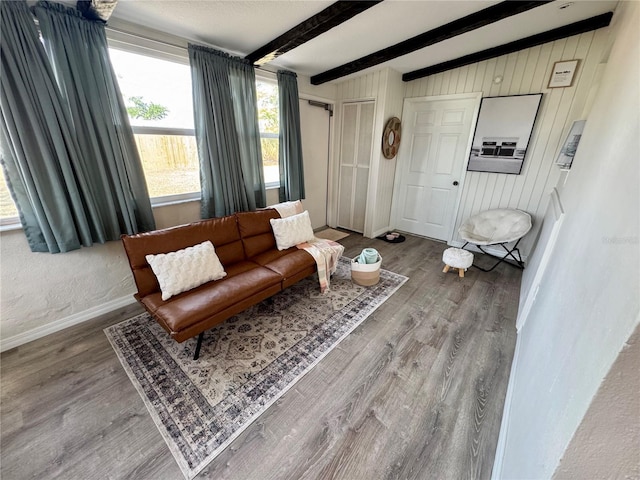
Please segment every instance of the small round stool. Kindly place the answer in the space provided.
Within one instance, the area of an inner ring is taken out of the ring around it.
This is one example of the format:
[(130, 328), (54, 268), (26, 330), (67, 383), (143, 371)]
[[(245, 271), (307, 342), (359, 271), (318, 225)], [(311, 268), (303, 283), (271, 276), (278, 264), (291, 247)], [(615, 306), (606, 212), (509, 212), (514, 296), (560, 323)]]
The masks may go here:
[(473, 264), (474, 254), (468, 251), (458, 248), (447, 248), (443, 253), (443, 262), (446, 264), (442, 272), (447, 273), (452, 268), (457, 269), (458, 271), (459, 277), (464, 278), (464, 272)]

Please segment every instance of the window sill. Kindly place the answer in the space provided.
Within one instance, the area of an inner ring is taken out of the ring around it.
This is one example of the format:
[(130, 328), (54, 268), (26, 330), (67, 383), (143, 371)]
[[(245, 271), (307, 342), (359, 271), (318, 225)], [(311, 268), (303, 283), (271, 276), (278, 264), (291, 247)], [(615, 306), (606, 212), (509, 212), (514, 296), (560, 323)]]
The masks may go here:
[(18, 222), (19, 223), (12, 223), (8, 224), (0, 225), (0, 233), (4, 232), (22, 230), (22, 224)]
[(200, 196), (200, 192), (194, 192), (194, 193), (174, 195), (169, 196), (152, 198), (151, 203), (152, 208), (158, 208), (162, 207), (194, 202), (198, 202), (201, 200)]
[(183, 204), (197, 202), (201, 201), (198, 197), (197, 199), (188, 199), (180, 200), (168, 201), (157, 203), (152, 204), (152, 209), (178, 205)]
[[(152, 200), (152, 209), (189, 203), (194, 202), (200, 202), (200, 196), (190, 196), (192, 197), (176, 198), (165, 198), (159, 199), (154, 202)], [(0, 233), (22, 230), (23, 229), (22, 225), (19, 221), (15, 223), (0, 224)]]
[[(201, 201), (199, 194), (199, 193), (194, 194), (188, 194), (154, 198), (151, 202), (152, 209)], [(0, 233), (4, 232), (22, 230), (22, 225), (19, 221), (15, 223), (0, 224)], [(266, 186), (266, 190), (276, 190), (280, 188), (279, 184), (270, 184)]]

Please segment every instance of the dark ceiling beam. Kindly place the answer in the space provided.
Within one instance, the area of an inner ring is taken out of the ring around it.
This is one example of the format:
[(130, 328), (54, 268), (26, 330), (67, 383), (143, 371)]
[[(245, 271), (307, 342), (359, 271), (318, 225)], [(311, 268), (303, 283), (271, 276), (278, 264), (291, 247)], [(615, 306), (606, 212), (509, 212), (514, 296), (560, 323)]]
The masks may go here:
[(381, 2), (382, 0), (375, 1), (339, 1), (331, 5), (320, 12), (304, 21), (260, 48), (245, 57), (245, 58), (258, 66), (268, 62), (339, 25), (357, 15)]
[(550, 3), (551, 0), (539, 0), (537, 1), (505, 1), (461, 18), (391, 46), (311, 77), (311, 84), (316, 85), (328, 82), (382, 63), (454, 37), (537, 7)]
[(609, 25), (614, 12), (608, 12), (603, 14), (548, 31), (495, 47), (471, 54), (452, 60), (403, 74), (402, 80), (406, 82), (452, 69), (515, 52), (553, 41), (605, 27)]

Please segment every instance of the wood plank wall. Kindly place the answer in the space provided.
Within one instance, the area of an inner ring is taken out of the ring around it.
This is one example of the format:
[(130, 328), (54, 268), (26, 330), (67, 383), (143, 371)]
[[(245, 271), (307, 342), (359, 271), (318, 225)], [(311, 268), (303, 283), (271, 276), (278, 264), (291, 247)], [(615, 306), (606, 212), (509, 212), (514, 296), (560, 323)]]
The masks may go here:
[(378, 236), (392, 229), (391, 220), (391, 212), (394, 189), (394, 184), (396, 168), (396, 157), (387, 160), (381, 152), (382, 138), (387, 121), (394, 116), (400, 118), (402, 117), (404, 85), (401, 78), (401, 74), (395, 70), (387, 69), (385, 94), (377, 112), (378, 128), (375, 133), (374, 142), (374, 151), (377, 157), (377, 167), (371, 171), (375, 175), (376, 181), (375, 190), (370, 192), (369, 202), (374, 202), (375, 207), (371, 218), (373, 232), (373, 236)]
[(358, 77), (347, 80), (338, 84), (338, 99), (344, 101), (363, 99), (374, 99), (378, 97), (381, 79), (381, 75), (385, 70), (379, 70)]
[[(373, 72), (342, 82), (338, 84), (336, 122), (336, 132), (341, 132), (340, 117), (340, 111), (342, 103), (350, 101), (367, 100), (374, 100), (376, 103), (369, 185), (367, 200), (367, 209), (364, 234), (370, 237), (377, 236), (389, 230), (396, 164), (396, 159), (386, 160), (382, 154), (381, 149), (381, 139), (386, 121), (393, 116), (401, 117), (404, 91), (404, 86), (399, 72), (389, 69), (384, 69)], [(340, 157), (339, 146), (339, 138), (336, 138), (335, 144), (334, 158), (337, 165)], [(334, 182), (337, 191), (338, 180), (336, 175)]]
[[(480, 211), (493, 208), (517, 208), (529, 212), (534, 218), (534, 228), (521, 244), (524, 256), (528, 254), (540, 228), (551, 190), (557, 185), (562, 172), (555, 164), (556, 157), (573, 121), (586, 118), (590, 104), (592, 90), (597, 86), (599, 66), (604, 59), (608, 43), (608, 27), (495, 58), (406, 83), (405, 97), (418, 97), (482, 91), (484, 97), (537, 93), (544, 93), (541, 106), (520, 176), (480, 172), (467, 172), (455, 228), (456, 233), (463, 220)], [(551, 89), (546, 88), (554, 62), (579, 58), (581, 62), (572, 87)], [(492, 81), (498, 74), (503, 76), (503, 82), (497, 85)], [(454, 242), (464, 243), (455, 233)]]

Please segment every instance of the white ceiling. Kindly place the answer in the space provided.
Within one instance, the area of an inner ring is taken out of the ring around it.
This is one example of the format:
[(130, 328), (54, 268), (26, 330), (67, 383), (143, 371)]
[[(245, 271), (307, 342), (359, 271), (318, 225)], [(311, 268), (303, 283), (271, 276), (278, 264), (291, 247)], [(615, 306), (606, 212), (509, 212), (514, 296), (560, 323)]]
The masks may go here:
[[(213, 46), (237, 55), (247, 55), (333, 3), (333, 1), (305, 0), (120, 0), (111, 17)], [(274, 60), (270, 66), (290, 69), (304, 75), (312, 76), (397, 43), (500, 2), (479, 0), (465, 1), (386, 0), (342, 24)], [(390, 67), (402, 73), (419, 69), (555, 28), (613, 10), (618, 1), (580, 0), (574, 2), (556, 1), (389, 61), (369, 70)], [(573, 3), (569, 8), (558, 8), (566, 3)]]

